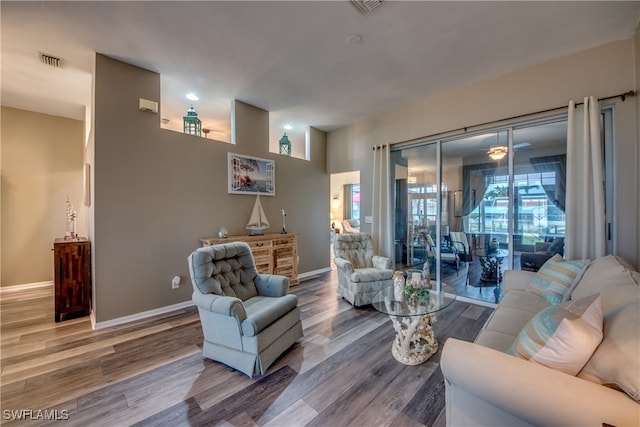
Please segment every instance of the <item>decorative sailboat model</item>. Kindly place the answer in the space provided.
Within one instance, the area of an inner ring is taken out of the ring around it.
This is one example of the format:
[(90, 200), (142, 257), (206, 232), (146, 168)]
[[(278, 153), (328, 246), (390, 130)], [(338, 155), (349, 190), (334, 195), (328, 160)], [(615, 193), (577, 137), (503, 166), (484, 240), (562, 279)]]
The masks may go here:
[(251, 235), (258, 235), (263, 234), (262, 230), (269, 228), (270, 226), (263, 209), (260, 200), (260, 195), (257, 195), (256, 200), (253, 207), (249, 221), (245, 229), (251, 230)]

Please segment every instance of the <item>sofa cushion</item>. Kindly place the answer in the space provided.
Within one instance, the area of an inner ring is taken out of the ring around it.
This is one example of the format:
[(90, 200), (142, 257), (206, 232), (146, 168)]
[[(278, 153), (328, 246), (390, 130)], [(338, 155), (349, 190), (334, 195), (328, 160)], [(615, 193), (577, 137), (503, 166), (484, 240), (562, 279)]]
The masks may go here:
[(600, 293), (602, 297), (602, 307), (606, 319), (607, 314), (614, 311), (627, 304), (640, 298), (640, 273), (636, 272), (624, 259), (611, 255), (595, 259), (586, 270), (582, 278), (572, 294), (573, 299), (596, 293)]
[(603, 339), (602, 324), (601, 297), (596, 294), (591, 296), (548, 307), (533, 317), (522, 330), (513, 344), (507, 351), (508, 354), (546, 366), (571, 375), (576, 375), (585, 365)]
[(572, 289), (575, 281), (580, 276), (584, 269), (588, 264), (588, 260), (565, 261), (558, 253), (548, 260), (547, 260), (533, 278), (527, 290), (541, 296), (553, 304), (558, 304), (562, 302), (564, 295)]
[(622, 390), (635, 400), (640, 402), (640, 301), (636, 300), (606, 315), (604, 319), (604, 339), (578, 376), (587, 380)]
[(517, 336), (530, 319), (540, 311), (549, 306), (549, 302), (537, 295), (520, 289), (513, 289), (504, 295), (498, 307), (491, 315), (478, 335), (475, 341), (478, 344), (500, 351), (504, 351), (512, 345)]

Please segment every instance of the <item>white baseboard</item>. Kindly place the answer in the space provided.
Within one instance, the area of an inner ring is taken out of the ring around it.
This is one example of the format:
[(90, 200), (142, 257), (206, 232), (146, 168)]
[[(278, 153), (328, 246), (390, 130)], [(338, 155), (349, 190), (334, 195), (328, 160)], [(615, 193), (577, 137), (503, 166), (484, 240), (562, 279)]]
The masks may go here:
[(27, 290), (31, 290), (48, 287), (52, 287), (55, 283), (52, 281), (44, 281), (42, 282), (38, 282), (26, 284), (14, 285), (10, 286), (0, 287), (0, 294), (12, 292), (18, 292)]
[(91, 316), (92, 326), (94, 330), (97, 330), (120, 325), (134, 321), (146, 319), (146, 318), (150, 317), (193, 306), (194, 304), (191, 300), (171, 305), (130, 315), (102, 322), (96, 322), (93, 311)]
[(308, 272), (302, 273), (298, 275), (298, 280), (301, 281), (308, 280), (312, 278), (316, 277), (320, 275), (331, 271), (331, 270), (330, 266), (326, 268), (320, 269)]
[(477, 305), (495, 309), (498, 305), (497, 304), (481, 300), (471, 298), (463, 296), (457, 296), (455, 301), (460, 301), (462, 302), (469, 303)]

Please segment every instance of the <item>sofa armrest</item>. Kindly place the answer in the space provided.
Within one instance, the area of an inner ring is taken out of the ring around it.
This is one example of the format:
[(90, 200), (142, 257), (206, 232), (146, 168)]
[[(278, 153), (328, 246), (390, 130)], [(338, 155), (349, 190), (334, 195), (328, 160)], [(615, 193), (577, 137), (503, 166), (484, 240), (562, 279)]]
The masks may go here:
[[(531, 425), (558, 426), (599, 426), (605, 423), (617, 426), (640, 425), (640, 406), (622, 392), (597, 384), (479, 345), (450, 338), (445, 343), (441, 358), (441, 365), (446, 387), (447, 425), (455, 425), (463, 419), (473, 419), (494, 420), (498, 418), (507, 419), (515, 418)], [(474, 400), (485, 410), (484, 414), (464, 414), (477, 406), (469, 399)], [(465, 396), (465, 402), (456, 401), (454, 396)]]
[(270, 297), (279, 297), (287, 295), (290, 283), (288, 278), (284, 276), (265, 274), (259, 274), (254, 281), (259, 295)]
[(391, 269), (391, 259), (386, 257), (375, 255), (372, 258), (372, 263), (375, 268), (382, 269)]
[(529, 284), (535, 275), (535, 272), (516, 270), (506, 270), (504, 272), (502, 285), (503, 289), (503, 294), (512, 289), (526, 290)]
[(198, 308), (211, 312), (237, 318), (239, 322), (241, 322), (246, 319), (247, 315), (243, 304), (241, 300), (237, 298), (212, 294), (204, 294), (194, 291), (192, 295), (192, 300)]

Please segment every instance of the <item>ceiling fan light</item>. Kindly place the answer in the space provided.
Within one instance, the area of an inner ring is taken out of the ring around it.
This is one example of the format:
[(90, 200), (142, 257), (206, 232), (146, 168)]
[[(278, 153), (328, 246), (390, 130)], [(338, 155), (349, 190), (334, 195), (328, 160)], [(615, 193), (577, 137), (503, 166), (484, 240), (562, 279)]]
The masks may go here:
[(492, 160), (502, 160), (508, 153), (508, 148), (505, 146), (494, 146), (489, 149), (487, 153)]

